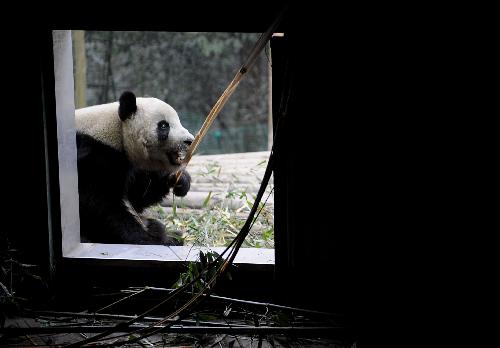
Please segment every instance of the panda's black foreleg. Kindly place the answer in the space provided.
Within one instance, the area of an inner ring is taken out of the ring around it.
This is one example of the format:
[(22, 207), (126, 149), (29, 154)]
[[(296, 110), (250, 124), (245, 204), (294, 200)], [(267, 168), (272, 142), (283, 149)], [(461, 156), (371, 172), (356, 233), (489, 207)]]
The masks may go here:
[(169, 192), (168, 180), (168, 176), (157, 172), (135, 171), (128, 182), (127, 189), (127, 198), (138, 213), (142, 213), (143, 210), (151, 206), (160, 202)]
[(130, 202), (136, 211), (140, 213), (145, 209), (155, 204), (160, 203), (173, 186), (173, 191), (176, 196), (185, 196), (190, 188), (191, 176), (185, 171), (183, 172), (175, 186), (175, 174), (171, 173), (136, 171), (130, 179), (127, 188), (127, 196)]
[(119, 208), (115, 207), (112, 209), (103, 209), (98, 212), (95, 209), (91, 211), (80, 209), (80, 229), (82, 242), (106, 243), (119, 244), (159, 244), (152, 242), (151, 238), (148, 238), (145, 225), (141, 220), (136, 218), (127, 211), (125, 207)]
[(106, 230), (112, 240), (116, 241), (116, 243), (137, 244), (149, 244), (147, 243), (146, 227), (141, 220), (134, 216), (124, 207), (121, 209), (111, 214), (109, 214), (106, 220), (105, 225)]
[(163, 225), (159, 222), (153, 219), (144, 220), (140, 217), (128, 207), (125, 204), (121, 209), (111, 212), (106, 219), (105, 224), (105, 230), (108, 235), (108, 240), (112, 243), (164, 245), (179, 245), (177, 239), (168, 236)]
[[(190, 188), (191, 177), (187, 172), (183, 172), (175, 186), (175, 175), (170, 173), (136, 171), (131, 174), (127, 184), (127, 197), (134, 211), (140, 214), (147, 208), (155, 204), (160, 203), (169, 192), (172, 187), (175, 195), (180, 196), (185, 196)], [(158, 220), (148, 218), (142, 220), (145, 226), (146, 242), (139, 244), (149, 244), (153, 241), (155, 242), (151, 244), (174, 245), (183, 245), (182, 234), (178, 231), (166, 231), (164, 225)]]

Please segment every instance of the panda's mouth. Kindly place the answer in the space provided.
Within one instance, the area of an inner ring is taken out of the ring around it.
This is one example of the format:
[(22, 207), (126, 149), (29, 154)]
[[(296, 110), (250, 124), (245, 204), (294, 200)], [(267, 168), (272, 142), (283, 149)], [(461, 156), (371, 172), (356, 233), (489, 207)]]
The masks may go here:
[(171, 152), (168, 152), (167, 155), (168, 158), (170, 163), (177, 166), (181, 165), (183, 161), (186, 154), (185, 151), (175, 151)]

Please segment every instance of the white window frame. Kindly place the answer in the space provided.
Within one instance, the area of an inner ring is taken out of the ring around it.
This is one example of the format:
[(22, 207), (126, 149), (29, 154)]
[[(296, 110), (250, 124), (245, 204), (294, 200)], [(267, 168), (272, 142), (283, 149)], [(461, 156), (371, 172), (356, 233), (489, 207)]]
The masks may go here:
[[(78, 192), (77, 154), (76, 142), (73, 65), (71, 30), (53, 30), (54, 69), (55, 95), (57, 127), (61, 219), (62, 241), (62, 257), (68, 259), (83, 259), (122, 260), (142, 262), (149, 261), (169, 264), (181, 261), (196, 261), (200, 250), (205, 252), (211, 250), (220, 253), (226, 248), (222, 247), (165, 246), (157, 245), (80, 243), (79, 197)], [(234, 261), (235, 264), (255, 266), (266, 269), (274, 267), (275, 259), (275, 249), (257, 248), (241, 248)]]

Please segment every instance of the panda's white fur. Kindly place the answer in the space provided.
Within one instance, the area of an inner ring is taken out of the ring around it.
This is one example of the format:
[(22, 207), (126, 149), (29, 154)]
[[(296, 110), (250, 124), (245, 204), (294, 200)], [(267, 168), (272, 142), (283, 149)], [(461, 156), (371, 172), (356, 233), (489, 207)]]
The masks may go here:
[(75, 121), (77, 131), (83, 134), (91, 136), (95, 139), (119, 151), (123, 151), (122, 133), (121, 132), (122, 122), (118, 115), (118, 111), (119, 103), (117, 102), (92, 106), (75, 110)]
[[(156, 98), (136, 98), (137, 110), (132, 116), (122, 121), (118, 112), (119, 106), (118, 102), (88, 107), (76, 110), (76, 128), (79, 133), (87, 135), (121, 152), (125, 153), (132, 164), (137, 168), (144, 170), (158, 171), (160, 170), (174, 172), (179, 166), (179, 160), (187, 148), (186, 142), (190, 143), (194, 138), (181, 124), (177, 112), (168, 104)], [(170, 126), (167, 140), (163, 142), (158, 141), (157, 131), (158, 123), (164, 119)]]

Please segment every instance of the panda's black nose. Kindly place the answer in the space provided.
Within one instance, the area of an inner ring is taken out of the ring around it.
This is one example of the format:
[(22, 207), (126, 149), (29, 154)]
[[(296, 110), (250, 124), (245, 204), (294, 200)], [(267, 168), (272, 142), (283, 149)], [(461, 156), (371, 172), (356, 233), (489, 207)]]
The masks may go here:
[(189, 146), (192, 144), (192, 140), (186, 140), (183, 142)]

